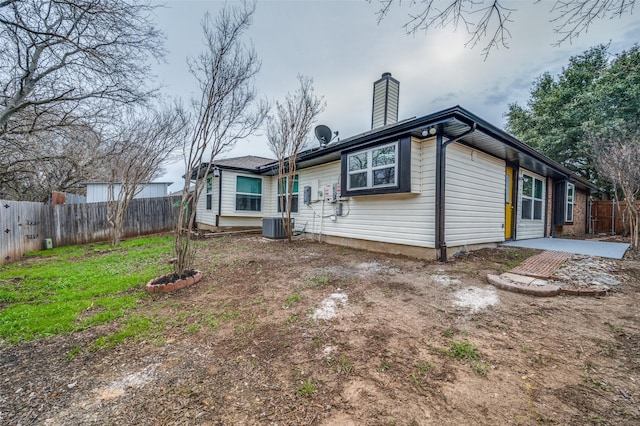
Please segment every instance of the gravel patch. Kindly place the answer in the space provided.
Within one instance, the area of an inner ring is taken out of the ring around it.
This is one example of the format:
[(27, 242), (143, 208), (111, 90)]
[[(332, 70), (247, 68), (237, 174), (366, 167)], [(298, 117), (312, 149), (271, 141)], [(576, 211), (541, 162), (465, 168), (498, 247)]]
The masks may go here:
[(616, 262), (608, 259), (580, 255), (576, 255), (568, 261), (559, 269), (555, 272), (553, 277), (548, 283), (558, 285), (564, 288), (597, 289), (609, 290), (614, 287), (618, 287), (623, 283), (613, 274), (618, 272), (618, 267)]
[(315, 310), (312, 316), (314, 320), (328, 320), (334, 318), (337, 314), (337, 310), (338, 306), (346, 306), (348, 299), (348, 295), (344, 293), (334, 293), (327, 297), (321, 302), (321, 306)]
[(461, 307), (470, 308), (474, 312), (480, 311), (494, 305), (498, 304), (499, 300), (497, 293), (493, 288), (485, 289), (473, 286), (457, 291), (454, 295), (455, 300), (454, 304)]

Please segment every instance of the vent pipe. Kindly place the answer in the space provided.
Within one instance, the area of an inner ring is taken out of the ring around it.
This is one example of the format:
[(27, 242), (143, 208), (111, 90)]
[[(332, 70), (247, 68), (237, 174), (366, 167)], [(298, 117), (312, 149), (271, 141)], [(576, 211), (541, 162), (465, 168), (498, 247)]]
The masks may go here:
[(387, 72), (382, 74), (381, 78), (373, 83), (373, 98), (372, 121), (372, 129), (374, 129), (396, 123), (398, 119), (399, 87), (399, 81), (393, 78), (390, 73)]

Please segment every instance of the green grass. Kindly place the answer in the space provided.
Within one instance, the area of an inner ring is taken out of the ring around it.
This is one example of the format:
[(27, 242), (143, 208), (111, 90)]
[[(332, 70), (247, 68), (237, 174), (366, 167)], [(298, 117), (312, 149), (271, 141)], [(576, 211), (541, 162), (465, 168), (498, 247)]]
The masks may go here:
[(490, 367), (487, 363), (479, 361), (472, 361), (471, 363), (471, 367), (474, 372), (479, 376), (482, 377), (486, 377)]
[(284, 304), (285, 308), (287, 308), (296, 303), (300, 301), (300, 295), (296, 292), (287, 297), (285, 300)]
[(453, 336), (456, 332), (456, 330), (452, 328), (446, 328), (442, 331), (442, 335), (449, 338), (453, 337)]
[(342, 354), (339, 360), (338, 359), (333, 367), (333, 370), (340, 374), (346, 375), (346, 376), (350, 375), (353, 370), (354, 366), (354, 364), (349, 360), (348, 360), (344, 354)]
[(481, 360), (481, 356), (478, 350), (468, 341), (462, 342), (452, 341), (450, 345), (450, 349), (444, 349), (443, 352), (450, 357), (459, 360), (464, 360), (468, 361), (471, 368), (479, 377), (486, 377), (490, 367), (489, 365)]
[(422, 386), (422, 379), (426, 374), (428, 372), (434, 370), (434, 365), (429, 362), (420, 362), (417, 366), (417, 372), (408, 376), (414, 384), (418, 386)]
[(316, 385), (313, 381), (311, 377), (308, 378), (308, 379), (300, 384), (297, 389), (297, 393), (303, 396), (308, 397), (312, 395), (316, 390)]
[(467, 359), (465, 360), (476, 361), (480, 359), (480, 355), (475, 347), (467, 341), (463, 342), (452, 341), (451, 344), (451, 349), (445, 351), (446, 354), (453, 358), (460, 360)]
[(168, 236), (129, 239), (116, 248), (106, 244), (94, 244), (57, 248), (52, 250), (29, 253), (25, 260), (0, 267), (0, 342), (12, 343), (74, 332), (99, 324), (110, 322), (122, 317), (137, 304), (144, 295), (144, 284), (153, 277), (169, 272), (170, 268), (164, 261), (171, 252), (172, 237)]
[(105, 336), (99, 338), (90, 345), (89, 350), (108, 349), (112, 349), (121, 344), (128, 339), (139, 341), (143, 339), (149, 339), (156, 343), (162, 342), (160, 335), (164, 327), (164, 323), (149, 317), (135, 315), (126, 319), (118, 332)]
[(331, 279), (331, 275), (329, 274), (325, 274), (323, 275), (319, 275), (310, 277), (310, 281), (311, 281), (310, 287), (315, 287), (319, 286), (326, 287), (329, 283)]

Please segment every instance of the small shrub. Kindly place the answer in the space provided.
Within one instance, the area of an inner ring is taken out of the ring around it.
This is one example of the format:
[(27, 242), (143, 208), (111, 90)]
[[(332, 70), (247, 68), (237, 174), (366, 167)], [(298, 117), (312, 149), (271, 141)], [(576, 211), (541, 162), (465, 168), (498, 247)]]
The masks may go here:
[(313, 276), (310, 278), (311, 282), (311, 287), (320, 286), (325, 287), (329, 284), (331, 277), (329, 274), (324, 274), (326, 275)]
[(72, 360), (75, 356), (81, 352), (81, 348), (77, 346), (73, 348), (72, 348), (70, 352), (67, 354), (66, 359), (68, 360)]
[(343, 353), (338, 363), (334, 366), (334, 370), (339, 373), (348, 376), (352, 371), (354, 367), (353, 363), (347, 359), (345, 355)]
[(292, 324), (296, 323), (298, 319), (298, 315), (296, 314), (291, 314), (285, 321), (286, 324)]
[(303, 396), (309, 397), (310, 396), (315, 392), (315, 385), (311, 377), (308, 378), (308, 379), (298, 386), (297, 391), (297, 393)]
[(193, 334), (197, 333), (200, 329), (200, 325), (198, 324), (191, 324), (193, 325), (189, 325), (186, 329), (185, 332), (189, 334)]
[(391, 366), (390, 362), (386, 360), (382, 362), (380, 366), (377, 370), (380, 372), (384, 372), (390, 370)]
[(316, 348), (320, 347), (323, 343), (324, 339), (322, 335), (317, 335), (313, 337), (310, 344), (312, 348)]
[(284, 304), (285, 308), (288, 308), (295, 303), (299, 302), (300, 300), (300, 296), (297, 292), (288, 296), (285, 300)]
[(607, 322), (604, 323), (609, 326), (613, 332), (619, 335), (620, 336), (625, 336), (625, 333), (623, 328), (617, 325)]
[(486, 363), (477, 361), (473, 361), (471, 364), (472, 371), (473, 370), (478, 376), (482, 377), (486, 377), (489, 369), (489, 365)]
[(453, 358), (460, 360), (466, 359), (467, 360), (479, 360), (480, 356), (476, 348), (470, 343), (468, 341), (464, 342), (460, 342), (452, 341), (451, 344), (451, 349), (446, 351), (447, 355)]
[(435, 367), (429, 362), (420, 362), (417, 366), (418, 371), (414, 374), (410, 374), (409, 377), (413, 383), (417, 386), (421, 387), (422, 383), (421, 381), (427, 372), (432, 371)]
[(455, 334), (456, 330), (451, 328), (445, 328), (442, 332), (442, 334), (444, 337), (451, 338)]

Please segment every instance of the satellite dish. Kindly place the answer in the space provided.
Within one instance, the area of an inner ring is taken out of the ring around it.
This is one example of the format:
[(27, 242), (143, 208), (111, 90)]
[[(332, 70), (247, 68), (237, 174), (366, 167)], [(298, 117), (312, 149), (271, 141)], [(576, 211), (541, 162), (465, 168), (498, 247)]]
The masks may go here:
[(331, 130), (328, 126), (324, 125), (319, 125), (315, 127), (315, 133), (316, 137), (318, 140), (321, 147), (323, 147), (330, 143), (333, 134)]

